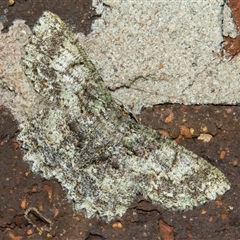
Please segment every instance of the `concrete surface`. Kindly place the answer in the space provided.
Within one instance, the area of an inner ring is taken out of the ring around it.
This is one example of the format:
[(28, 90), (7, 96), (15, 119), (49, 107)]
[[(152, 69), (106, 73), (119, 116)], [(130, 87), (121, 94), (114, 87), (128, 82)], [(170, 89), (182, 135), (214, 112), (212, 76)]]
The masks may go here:
[[(92, 26), (92, 32), (86, 37), (82, 34), (78, 34), (80, 41), (114, 96), (120, 103), (130, 107), (134, 114), (140, 113), (141, 108), (163, 103), (204, 104), (236, 104), (240, 103), (239, 86), (239, 57), (224, 58), (222, 44), (226, 35), (234, 37), (238, 34), (231, 15), (231, 11), (223, 0), (209, 0), (187, 2), (183, 0), (177, 1), (134, 1), (126, 0), (102, 1), (94, 0), (93, 5), (101, 15)], [(0, 33), (0, 44), (1, 48), (0, 57), (2, 63), (0, 74), (3, 80), (0, 84), (1, 94), (0, 104), (10, 108), (17, 119), (21, 122), (21, 115), (26, 115), (26, 110), (33, 105), (37, 106), (38, 98), (33, 92), (29, 83), (23, 72), (20, 62), (24, 52), (23, 48), (30, 33), (28, 26), (24, 25), (23, 21), (19, 20), (10, 28), (9, 33)], [(23, 108), (16, 109), (20, 104)]]
[(137, 1), (127, 0), (103, 1), (103, 5), (96, 0), (92, 4), (97, 7), (98, 13), (102, 13), (102, 17), (95, 21), (92, 27), (93, 32), (85, 39), (81, 34), (79, 38), (104, 80), (112, 91), (113, 96), (125, 105), (130, 106), (135, 114), (140, 112), (141, 108), (161, 103), (206, 104), (236, 104), (240, 103), (239, 86), (239, 58), (225, 59), (222, 55), (222, 44), (224, 35), (234, 37), (238, 34), (231, 15), (231, 11), (223, 0), (183, 1)]

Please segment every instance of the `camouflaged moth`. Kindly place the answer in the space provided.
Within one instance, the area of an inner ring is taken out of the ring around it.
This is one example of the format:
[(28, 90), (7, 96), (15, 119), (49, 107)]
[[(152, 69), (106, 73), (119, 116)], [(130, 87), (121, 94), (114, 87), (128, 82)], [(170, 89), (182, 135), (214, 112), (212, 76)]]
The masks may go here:
[(32, 171), (40, 173), (46, 178), (56, 178), (67, 191), (68, 199), (74, 202), (76, 210), (85, 210), (87, 217), (91, 217), (97, 214), (108, 221), (118, 216), (123, 215), (137, 194), (141, 194), (146, 198), (168, 210), (187, 210), (211, 200), (225, 193), (230, 187), (229, 182), (222, 172), (200, 157), (180, 146), (151, 129), (136, 123), (129, 112), (114, 101), (100, 76), (74, 35), (60, 18), (51, 12), (45, 12), (33, 28), (31, 38), (25, 48), (26, 54), (23, 62), (26, 68), (25, 73), (31, 81), (37, 93), (43, 98), (41, 108), (35, 116), (28, 118), (20, 125), (21, 131), (18, 137), (24, 150), (24, 160), (30, 164)]

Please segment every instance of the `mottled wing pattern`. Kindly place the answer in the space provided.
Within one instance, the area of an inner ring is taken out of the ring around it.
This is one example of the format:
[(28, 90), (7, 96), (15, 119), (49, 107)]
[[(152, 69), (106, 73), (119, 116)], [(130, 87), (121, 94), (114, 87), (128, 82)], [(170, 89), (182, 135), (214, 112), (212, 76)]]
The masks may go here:
[(25, 152), (24, 158), (30, 165), (32, 170), (41, 174), (47, 178), (56, 178), (68, 192), (68, 198), (75, 203), (76, 210), (85, 210), (88, 217), (97, 214), (108, 221), (118, 216), (122, 216), (138, 193), (169, 210), (186, 210), (214, 199), (230, 188), (230, 184), (223, 173), (203, 159), (152, 130), (138, 124), (131, 119), (130, 114), (114, 101), (98, 73), (74, 35), (60, 19), (59, 17), (50, 12), (45, 12), (35, 25), (30, 41), (26, 48), (26, 55), (23, 61), (26, 67), (26, 74), (33, 84), (35, 89), (44, 99), (43, 107), (36, 116), (26, 120), (21, 125), (21, 132), (18, 137)]

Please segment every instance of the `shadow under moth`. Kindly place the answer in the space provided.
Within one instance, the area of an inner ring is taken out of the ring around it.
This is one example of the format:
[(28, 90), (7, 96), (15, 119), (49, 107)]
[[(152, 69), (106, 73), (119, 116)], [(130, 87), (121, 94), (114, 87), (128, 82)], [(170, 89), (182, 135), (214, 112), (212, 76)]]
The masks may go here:
[(41, 173), (44, 178), (56, 178), (67, 191), (67, 196), (74, 204), (76, 210), (85, 210), (87, 218), (97, 215), (109, 221), (124, 214), (137, 194), (141, 194), (146, 198), (168, 210), (187, 210), (211, 200), (224, 193), (230, 188), (230, 184), (224, 174), (205, 160), (154, 131), (133, 121), (130, 113), (124, 107), (117, 105), (94, 66), (79, 43), (76, 37), (59, 17), (50, 12), (44, 12), (34, 27), (29, 42), (25, 48), (26, 53), (23, 62), (25, 66), (25, 73), (32, 83), (36, 92), (42, 97), (42, 104), (38, 113), (22, 122), (20, 126), (21, 131), (18, 137), (24, 150), (24, 160), (29, 163), (33, 172)]

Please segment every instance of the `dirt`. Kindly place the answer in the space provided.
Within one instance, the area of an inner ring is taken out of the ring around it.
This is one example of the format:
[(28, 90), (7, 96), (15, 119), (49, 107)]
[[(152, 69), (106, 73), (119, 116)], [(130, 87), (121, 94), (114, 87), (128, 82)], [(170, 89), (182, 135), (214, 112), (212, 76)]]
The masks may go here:
[[(214, 201), (185, 212), (169, 212), (153, 204), (140, 196), (136, 196), (134, 201), (124, 216), (107, 224), (100, 219), (95, 218), (89, 219), (85, 218), (83, 213), (74, 212), (72, 204), (67, 201), (65, 192), (57, 181), (44, 179), (39, 175), (33, 174), (30, 170), (28, 164), (22, 160), (22, 151), (16, 139), (18, 132), (18, 124), (7, 108), (0, 107), (0, 191), (1, 195), (0, 216), (0, 239), (9, 240), (32, 239), (37, 240), (44, 239), (95, 240), (106, 239), (127, 240), (134, 239), (167, 240), (208, 239), (217, 240), (240, 239), (240, 209), (239, 205), (240, 195), (240, 151), (239, 147), (240, 137), (238, 133), (240, 128), (240, 106), (215, 106), (211, 105), (195, 106), (188, 106), (172, 104), (165, 104), (142, 110), (141, 115), (137, 116), (139, 122), (153, 128), (206, 159), (223, 172), (231, 183), (231, 189), (225, 194)], [(86, 34), (90, 32), (90, 22), (97, 17), (91, 8), (91, 0), (73, 1), (62, 0), (60, 4), (55, 1), (30, 1), (16, 0), (14, 4), (9, 7), (9, 1), (3, 1), (0, 5), (0, 17), (4, 16), (3, 9), (8, 9), (7, 17), (8, 21), (4, 23), (6, 32), (13, 19), (20, 18), (26, 19), (27, 23), (31, 26), (41, 14), (43, 10), (50, 10), (57, 14), (63, 19), (69, 19), (68, 23), (77, 31), (82, 31)], [(236, 7), (236, 1), (230, 1)], [(239, 12), (234, 15), (240, 16)]]

